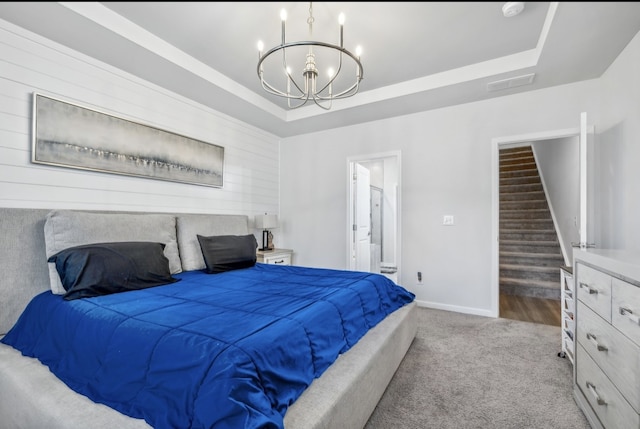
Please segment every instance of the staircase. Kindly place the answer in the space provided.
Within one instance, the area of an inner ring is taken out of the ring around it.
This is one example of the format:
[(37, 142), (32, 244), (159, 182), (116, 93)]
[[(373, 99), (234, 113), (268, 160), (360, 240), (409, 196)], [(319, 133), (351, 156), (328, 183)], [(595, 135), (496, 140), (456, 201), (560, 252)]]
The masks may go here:
[(560, 266), (564, 265), (564, 260), (531, 147), (527, 146), (500, 150), (500, 199), (499, 250), (500, 293), (505, 294), (560, 300)]

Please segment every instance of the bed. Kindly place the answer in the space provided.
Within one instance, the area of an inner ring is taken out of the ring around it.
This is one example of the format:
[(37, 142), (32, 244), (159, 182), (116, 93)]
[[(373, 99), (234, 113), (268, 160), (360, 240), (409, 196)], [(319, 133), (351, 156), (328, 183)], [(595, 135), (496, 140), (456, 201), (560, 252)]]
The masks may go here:
[[(0, 209), (2, 292), (0, 307), (0, 336), (30, 354), (42, 353), (50, 368), (6, 344), (0, 344), (0, 417), (3, 427), (96, 428), (205, 427), (363, 428), (416, 334), (415, 307), (412, 294), (392, 284), (385, 277), (367, 273), (255, 264), (231, 267), (212, 264), (204, 240), (213, 237), (249, 237), (247, 216), (69, 211), (30, 209)], [(52, 255), (89, 245), (105, 243), (161, 242), (172, 283), (86, 298), (64, 299), (64, 293), (55, 293), (54, 274), (60, 274)], [(95, 353), (89, 357), (68, 352), (55, 356), (55, 349), (71, 350), (74, 338)], [(122, 343), (134, 343), (138, 352), (116, 357), (114, 350), (123, 351)], [(233, 329), (212, 320), (216, 312), (232, 322)], [(54, 332), (46, 341), (29, 342), (29, 336), (41, 336), (44, 331)], [(137, 322), (133, 330), (144, 332), (143, 341), (122, 327)], [(186, 308), (176, 316), (166, 316), (165, 307), (182, 307)], [(176, 398), (190, 410), (186, 415), (174, 411)], [(117, 401), (134, 390), (153, 392)], [(250, 333), (265, 330), (267, 334), (249, 342)], [(354, 299), (359, 304), (351, 309), (340, 306)], [(200, 368), (184, 377), (185, 367)], [(223, 384), (213, 374), (235, 381)], [(291, 355), (285, 353), (306, 348), (310, 351)], [(95, 325), (88, 323), (85, 315), (92, 313)], [(95, 375), (91, 377), (72, 379), (82, 373)], [(258, 314), (257, 320), (249, 320), (248, 314)], [(210, 362), (199, 357), (216, 355)], [(20, 324), (33, 326), (15, 331)], [(72, 307), (72, 316), (61, 311)], [(183, 380), (196, 379), (191, 387)], [(113, 318), (114, 326), (102, 322)], [(184, 397), (197, 390), (197, 397)], [(370, 305), (380, 299), (381, 306)], [(227, 409), (220, 414), (212, 409)], [(275, 297), (283, 297), (285, 305)]]

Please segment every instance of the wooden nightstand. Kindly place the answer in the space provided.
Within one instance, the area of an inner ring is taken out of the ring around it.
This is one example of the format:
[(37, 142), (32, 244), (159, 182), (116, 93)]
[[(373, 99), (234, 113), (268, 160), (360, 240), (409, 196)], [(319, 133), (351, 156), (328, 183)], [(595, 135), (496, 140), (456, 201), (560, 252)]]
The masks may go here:
[(293, 250), (289, 249), (277, 249), (277, 248), (273, 250), (265, 251), (257, 250), (257, 262), (268, 264), (287, 265), (292, 265), (292, 258)]

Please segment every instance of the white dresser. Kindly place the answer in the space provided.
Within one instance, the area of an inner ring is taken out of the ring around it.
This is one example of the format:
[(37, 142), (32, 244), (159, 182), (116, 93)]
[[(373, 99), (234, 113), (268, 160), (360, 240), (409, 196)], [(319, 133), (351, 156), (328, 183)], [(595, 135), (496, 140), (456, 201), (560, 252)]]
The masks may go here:
[(576, 324), (575, 339), (574, 392), (577, 403), (584, 412), (593, 428), (620, 429), (640, 429), (640, 252), (600, 249), (576, 250), (574, 252), (574, 270), (576, 302), (575, 315)]

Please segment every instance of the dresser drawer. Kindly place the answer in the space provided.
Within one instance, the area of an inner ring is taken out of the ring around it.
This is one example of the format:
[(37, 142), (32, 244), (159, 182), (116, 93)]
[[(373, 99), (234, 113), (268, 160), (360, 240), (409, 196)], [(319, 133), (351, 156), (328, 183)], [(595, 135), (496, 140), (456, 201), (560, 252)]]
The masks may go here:
[(607, 321), (611, 323), (611, 288), (612, 276), (582, 264), (577, 264), (577, 274), (576, 291), (578, 299), (585, 303), (589, 307)]
[(640, 411), (640, 348), (634, 343), (582, 303), (578, 301), (578, 317), (577, 340), (580, 344), (625, 397), (635, 410)]
[(640, 345), (640, 288), (636, 286), (615, 278), (612, 281), (612, 324), (624, 334), (637, 344)]
[(578, 343), (576, 353), (576, 383), (590, 405), (601, 422), (606, 428), (629, 429), (638, 429), (640, 426), (640, 416), (634, 410), (584, 349), (580, 343)]

